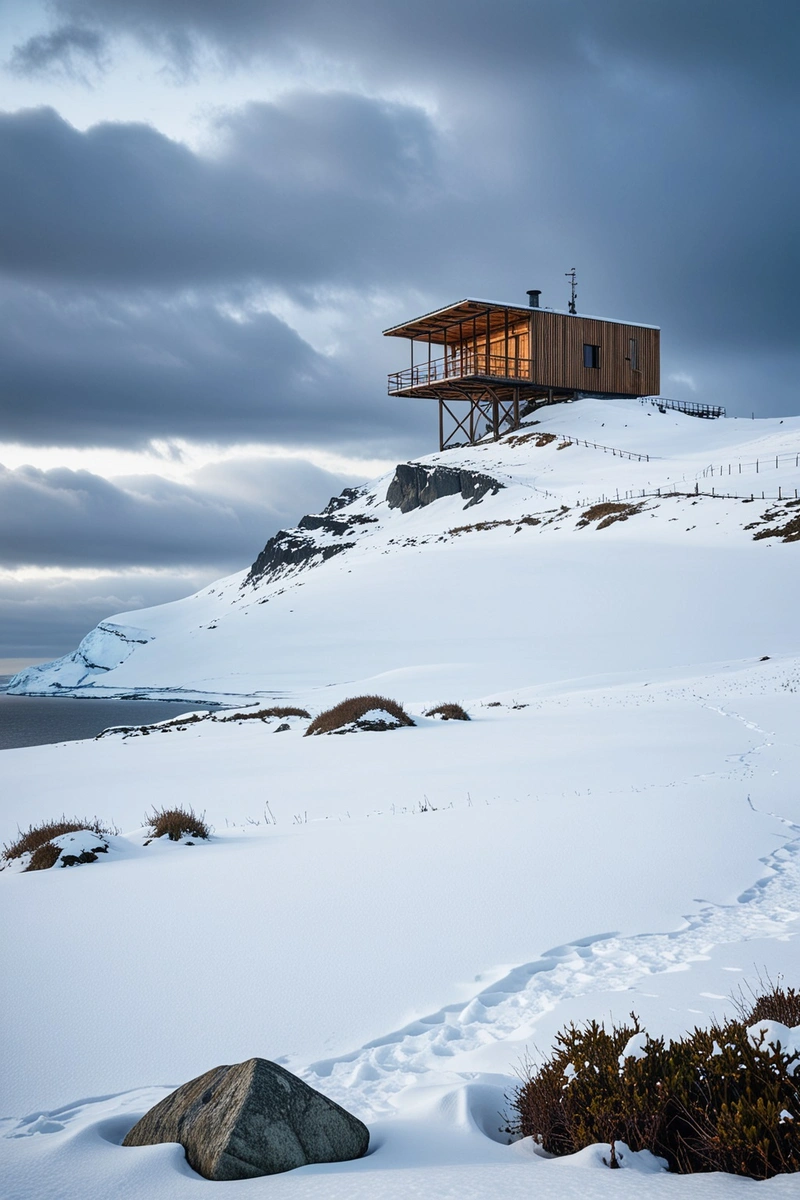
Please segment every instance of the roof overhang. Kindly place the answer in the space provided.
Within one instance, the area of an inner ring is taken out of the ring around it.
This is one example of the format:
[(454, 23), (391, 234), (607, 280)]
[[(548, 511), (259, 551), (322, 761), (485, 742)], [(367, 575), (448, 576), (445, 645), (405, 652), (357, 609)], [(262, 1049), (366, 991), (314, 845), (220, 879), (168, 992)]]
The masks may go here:
[(465, 299), (383, 331), (384, 335), (414, 339), (421, 338), (436, 343), (444, 343), (445, 331), (449, 331), (460, 324), (469, 326), (477, 320), (477, 335), (485, 334), (487, 318), (492, 333), (505, 329), (506, 320), (517, 321), (528, 319), (532, 314), (549, 313), (570, 318), (575, 317), (656, 330), (658, 326), (579, 313), (574, 315), (566, 311), (541, 307), (510, 305), (476, 299)]
[(528, 306), (512, 306), (472, 299), (465, 299), (383, 331), (385, 336), (429, 339), (433, 342), (442, 343), (445, 339), (445, 332), (464, 324), (472, 325), (473, 321), (479, 322), (477, 331), (480, 335), (486, 331), (487, 319), (491, 333), (505, 328), (506, 320), (515, 321), (528, 319), (534, 310)]

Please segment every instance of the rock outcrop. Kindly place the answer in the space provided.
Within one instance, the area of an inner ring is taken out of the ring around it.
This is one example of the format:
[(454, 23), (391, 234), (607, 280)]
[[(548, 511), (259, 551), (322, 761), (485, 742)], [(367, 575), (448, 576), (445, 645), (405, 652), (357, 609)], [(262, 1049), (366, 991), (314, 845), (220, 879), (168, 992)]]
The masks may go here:
[(443, 497), (460, 494), (469, 507), (477, 503), (488, 493), (496, 494), (504, 485), (492, 477), (476, 472), (440, 466), (424, 466), (419, 464), (407, 463), (398, 465), (388, 490), (386, 498), (390, 508), (400, 508), (401, 512), (406, 513), (420, 507), (424, 507)]
[[(250, 569), (244, 581), (245, 585), (280, 577), (287, 569), (305, 566), (313, 561), (320, 563), (352, 547), (356, 542), (345, 539), (355, 533), (358, 527), (374, 523), (377, 518), (357, 512), (344, 519), (332, 515), (355, 502), (363, 493), (364, 489), (346, 487), (340, 495), (331, 499), (321, 513), (304, 516), (294, 529), (280, 531), (270, 538)], [(326, 536), (339, 539), (335, 541), (323, 540)]]
[(224, 1181), (253, 1178), (282, 1172), (313, 1163), (346, 1161), (364, 1156), (369, 1146), (369, 1130), (360, 1120), (277, 1064), (257, 1057), (236, 1065), (217, 1067), (178, 1088), (143, 1116), (124, 1139), (123, 1146), (140, 1146), (172, 1142), (180, 1142), (193, 1169), (209, 1180)]
[(282, 530), (269, 539), (264, 548), (251, 567), (243, 584), (250, 584), (279, 577), (287, 568), (303, 566), (314, 560), (322, 562), (352, 547), (354, 542), (344, 541), (322, 545), (313, 537), (298, 529), (292, 530)]

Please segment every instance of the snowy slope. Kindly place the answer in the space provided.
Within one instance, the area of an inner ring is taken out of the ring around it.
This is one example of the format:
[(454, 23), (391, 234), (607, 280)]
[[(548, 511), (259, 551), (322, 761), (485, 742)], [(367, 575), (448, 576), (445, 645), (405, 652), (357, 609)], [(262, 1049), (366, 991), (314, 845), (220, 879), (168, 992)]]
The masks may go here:
[[(214, 719), (1, 754), (0, 842), (30, 821), (78, 811), (116, 822), (122, 832), (97, 864), (28, 874), (0, 872), (6, 958), (0, 1005), (14, 1016), (1, 1079), (0, 1170), (14, 1198), (189, 1197), (207, 1189), (174, 1146), (123, 1150), (123, 1134), (166, 1090), (212, 1066), (257, 1054), (280, 1061), (368, 1121), (374, 1151), (365, 1160), (216, 1188), (280, 1197), (571, 1197), (797, 1195), (797, 1178), (757, 1185), (724, 1177), (665, 1177), (645, 1155), (612, 1176), (596, 1151), (548, 1163), (526, 1144), (504, 1145), (501, 1115), (521, 1057), (546, 1048), (565, 1020), (640, 1014), (652, 1032), (673, 1035), (731, 1010), (731, 990), (760, 971), (800, 978), (800, 653), (796, 617), (799, 544), (753, 534), (791, 521), (800, 420), (706, 422), (629, 403), (582, 402), (541, 413), (531, 437), (424, 459), (503, 484), (473, 505), (455, 494), (404, 513), (386, 502), (391, 475), (290, 534), (272, 552), (271, 578), (232, 577), (185, 601), (107, 621), (82, 655), (18, 679), (17, 690), (290, 696), (313, 712), (367, 688), (404, 700), (417, 725), (387, 734), (303, 738), (304, 721), (276, 737), (277, 722)], [(178, 801), (204, 811), (216, 832), (208, 845), (142, 845), (145, 810)], [(646, 490), (637, 512), (600, 530), (583, 503)], [(740, 461), (747, 500), (707, 496), (721, 466), (738, 484)], [(467, 704), (470, 723), (433, 721), (423, 712), (443, 699)], [(750, 464), (757, 459), (767, 498), (750, 503)], [(311, 547), (315, 556), (299, 566), (277, 561)], [(324, 549), (354, 543), (323, 560)]]
[[(264, 696), (389, 676), (404, 695), (428, 694), (421, 680), (476, 696), (494, 689), (618, 670), (644, 670), (753, 655), (768, 645), (775, 651), (795, 647), (791, 593), (797, 555), (743, 529), (777, 506), (759, 495), (793, 497), (800, 482), (800, 419), (706, 421), (628, 401), (585, 401), (544, 410), (527, 438), (445, 452), (420, 462), (488, 475), (504, 486), (469, 508), (458, 494), (406, 513), (385, 500), (391, 476), (379, 480), (328, 516), (346, 532), (299, 531), (314, 556), (298, 566), (280, 566), (253, 585), (238, 574), (180, 602), (112, 617), (91, 633), (73, 656), (18, 674), (10, 691), (116, 695)], [(695, 490), (737, 492), (748, 501), (711, 497), (649, 497), (637, 517), (598, 532), (595, 523), (580, 529), (581, 503), (631, 494)], [(650, 462), (621, 458), (616, 451), (650, 456)], [(611, 448), (564, 443), (562, 435)], [(546, 446), (537, 445), (541, 433), (560, 435)], [(496, 528), (455, 530), (496, 521)], [(625, 642), (625, 664), (619, 659), (619, 639)], [(523, 516), (541, 523), (518, 525)], [(766, 594), (779, 604), (763, 605)]]

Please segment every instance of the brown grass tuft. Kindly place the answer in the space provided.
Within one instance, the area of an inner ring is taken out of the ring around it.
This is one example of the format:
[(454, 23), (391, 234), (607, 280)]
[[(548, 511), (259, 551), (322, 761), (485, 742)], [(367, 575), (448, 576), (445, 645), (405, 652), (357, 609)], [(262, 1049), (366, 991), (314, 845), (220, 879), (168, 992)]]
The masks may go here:
[(597, 521), (597, 529), (603, 529), (618, 521), (623, 521), (639, 513), (643, 505), (620, 502), (606, 502), (591, 506), (585, 510), (577, 524), (577, 528), (584, 528), (592, 522)]
[(51, 842), (47, 842), (40, 846), (32, 853), (29, 864), (25, 869), (25, 873), (33, 871), (49, 869), (55, 865), (61, 855), (61, 849)]
[(457, 703), (442, 703), (427, 711), (424, 715), (427, 717), (439, 717), (443, 720), (452, 720), (469, 721), (470, 717), (463, 707)]
[(306, 709), (290, 706), (275, 706), (254, 711), (244, 711), (217, 718), (221, 721), (256, 719), (266, 720), (272, 718), (284, 719), (290, 717), (309, 719), (311, 714)]
[(20, 857), (27, 852), (33, 853), (55, 838), (64, 834), (85, 830), (95, 833), (99, 837), (119, 835), (119, 830), (112, 826), (108, 826), (97, 818), (80, 820), (79, 818), (67, 819), (63, 814), (60, 820), (31, 825), (25, 833), (19, 830), (19, 836), (14, 842), (3, 846), (2, 857), (8, 861)]
[[(414, 722), (398, 702), (374, 694), (347, 699), (332, 708), (321, 713), (313, 719), (306, 731), (305, 736), (335, 732), (361, 719), (367, 713), (374, 710), (383, 710), (402, 725), (413, 726)], [(392, 727), (384, 722), (366, 723), (361, 727), (367, 729), (384, 729)]]
[(206, 841), (210, 836), (210, 830), (202, 815), (195, 814), (192, 808), (175, 807), (170, 809), (154, 809), (152, 814), (145, 816), (145, 823), (148, 827), (149, 841), (167, 835), (169, 840), (178, 841), (186, 834)]

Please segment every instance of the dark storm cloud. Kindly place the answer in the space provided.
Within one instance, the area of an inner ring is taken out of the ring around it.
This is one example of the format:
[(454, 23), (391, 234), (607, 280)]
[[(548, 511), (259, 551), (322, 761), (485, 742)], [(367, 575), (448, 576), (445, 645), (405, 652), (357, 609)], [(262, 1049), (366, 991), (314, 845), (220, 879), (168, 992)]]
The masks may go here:
[(312, 445), (326, 443), (353, 450), (370, 443), (377, 453), (414, 427), (414, 419), (383, 398), (382, 376), (368, 384), (350, 377), (340, 362), (317, 353), (285, 324), (266, 311), (235, 317), (206, 295), (172, 297), (135, 293), (124, 296), (62, 288), (0, 287), (0, 396), (2, 400), (2, 440), (29, 444), (145, 447), (153, 438), (183, 438), (230, 443), (250, 441)]
[(305, 462), (296, 460), (236, 460), (200, 470), (192, 485), (173, 483), (155, 475), (110, 481), (87, 471), (0, 468), (0, 567), (43, 566), (107, 568), (188, 568), (210, 570), (211, 577), (245, 567), (254, 559), (269, 536), (282, 526), (294, 525), (303, 513), (317, 510), (348, 481)]
[(420, 208), (442, 206), (441, 186), (436, 194), (435, 132), (421, 109), (336, 93), (288, 96), (276, 104), (252, 104), (218, 124), (220, 143), (216, 155), (200, 155), (143, 124), (101, 124), (81, 133), (48, 108), (0, 115), (0, 269), (10, 275), (49, 281), (67, 279), (109, 284), (176, 286), (252, 280), (283, 286), (358, 283), (388, 267), (408, 273), (404, 252)]
[[(601, 55), (613, 63), (665, 63), (680, 70), (735, 71), (744, 85), (757, 75), (769, 89), (794, 86), (798, 8), (791, 0), (775, 0), (763, 7), (746, 0), (650, 0), (496, 0), (489, 4), (477, 0), (407, 0), (403, 5), (378, 4), (368, 0), (227, 0), (223, 6), (216, 0), (55, 0), (54, 9), (70, 20), (94, 24), (109, 31), (130, 33), (186, 63), (194, 48), (213, 46), (243, 61), (265, 55), (282, 56), (311, 46), (341, 61), (355, 62), (365, 73), (383, 79), (425, 79), (428, 83), (467, 71), (472, 78), (493, 73), (500, 83), (509, 71), (527, 67), (558, 73), (573, 64), (586, 64)], [(580, 86), (580, 79), (570, 78), (570, 87)]]
[[(793, 134), (800, 74), (794, 69), (800, 7), (776, 2), (765, 11), (737, 0), (512, 0), (375, 5), (372, 1), (273, 0), (57, 0), (58, 17), (110, 37), (123, 33), (188, 62), (194, 47), (253, 62), (333, 61), (355, 78), (434, 100), (430, 109), (353, 94), (296, 92), (270, 104), (251, 104), (219, 121), (214, 151), (196, 152), (143, 125), (105, 124), (79, 133), (50, 111), (11, 114), (0, 120), (0, 266), (9, 282), (0, 302), (0, 385), (10, 436), (23, 440), (130, 444), (161, 435), (235, 440), (241, 436), (354, 446), (363, 438), (404, 453), (430, 416), (417, 406), (383, 401), (384, 368), (403, 365), (404, 349), (380, 346), (380, 326), (468, 294), (522, 301), (525, 287), (543, 287), (543, 303), (565, 307), (565, 269), (577, 265), (581, 311), (662, 324), (664, 378), (689, 371), (727, 396), (731, 411), (751, 411), (750, 385), (765, 365), (773, 387), (754, 402), (763, 412), (794, 403), (780, 388), (797, 373), (798, 247), (795, 212), (800, 173)], [(275, 319), (256, 315), (239, 324), (226, 315), (225, 302), (265, 287), (311, 306), (339, 293), (342, 347), (328, 357), (316, 353)], [(348, 296), (396, 295), (396, 307), (366, 327), (362, 311), (348, 318)]]
[(100, 69), (107, 63), (107, 37), (96, 30), (73, 24), (65, 24), (57, 27), (50, 32), (33, 36), (13, 49), (8, 66), (13, 73), (25, 76), (35, 76), (59, 73), (83, 80), (87, 68)]

